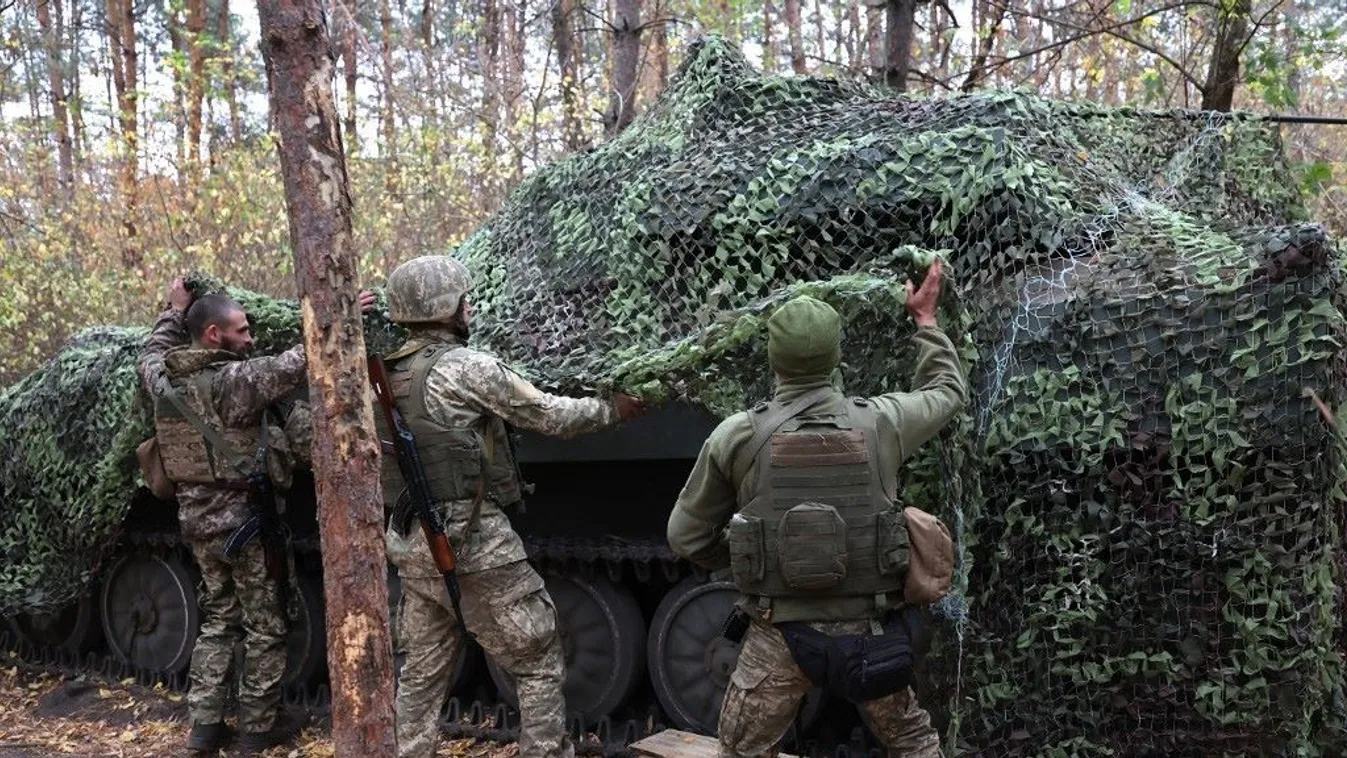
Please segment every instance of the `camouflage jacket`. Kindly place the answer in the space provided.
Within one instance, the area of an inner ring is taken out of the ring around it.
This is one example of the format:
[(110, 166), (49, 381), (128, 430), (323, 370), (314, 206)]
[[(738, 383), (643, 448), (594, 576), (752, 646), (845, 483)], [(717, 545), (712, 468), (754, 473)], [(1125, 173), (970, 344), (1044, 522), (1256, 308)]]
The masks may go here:
[[(740, 448), (751, 440), (754, 432), (748, 412), (740, 412), (722, 422), (707, 439), (670, 515), (666, 533), (671, 548), (678, 554), (706, 568), (716, 571), (730, 566), (730, 551), (723, 532), (733, 514), (752, 500), (757, 479), (755, 463), (737, 481), (730, 471)], [(919, 350), (912, 392), (896, 392), (868, 398), (875, 410), (890, 421), (894, 431), (878, 439), (881, 469), (886, 478), (923, 443), (932, 438), (967, 403), (967, 381), (955, 346), (938, 326), (918, 329), (913, 338)], [(787, 380), (778, 385), (774, 398), (785, 404), (831, 382), (822, 376)], [(846, 398), (840, 390), (808, 409), (835, 413)]]
[[(207, 420), (217, 415), (226, 426), (236, 428), (257, 428), (269, 407), (296, 389), (305, 379), (305, 361), (302, 345), (276, 356), (246, 359), (230, 351), (192, 348), (185, 329), (185, 313), (170, 308), (162, 312), (141, 352), (139, 367), (142, 383), (153, 395), (169, 384), (186, 379), (211, 366), (218, 368), (210, 389), (214, 414), (202, 413), (203, 408), (193, 408)], [(241, 491), (220, 489), (207, 485), (183, 484), (178, 487), (179, 520), (184, 539), (205, 540), (230, 532), (248, 518), (248, 493)]]
[[(427, 413), (444, 425), (484, 429), (486, 419), (495, 416), (514, 426), (550, 436), (569, 437), (598, 430), (619, 421), (615, 406), (609, 400), (569, 398), (542, 392), (495, 357), (472, 348), (446, 352), (428, 373), (425, 390)], [(527, 558), (520, 536), (514, 531), (505, 513), (489, 498), (482, 502), (476, 523), (468, 529), (472, 503), (468, 501), (442, 503), (446, 531), (454, 545), (460, 573), (473, 573)], [(386, 536), (389, 556), (405, 576), (430, 576), (438, 574), (418, 527), (405, 540), (390, 528)], [(396, 354), (405, 354), (433, 342), (463, 343), (459, 338), (446, 330), (421, 328), (414, 331), (406, 345)]]

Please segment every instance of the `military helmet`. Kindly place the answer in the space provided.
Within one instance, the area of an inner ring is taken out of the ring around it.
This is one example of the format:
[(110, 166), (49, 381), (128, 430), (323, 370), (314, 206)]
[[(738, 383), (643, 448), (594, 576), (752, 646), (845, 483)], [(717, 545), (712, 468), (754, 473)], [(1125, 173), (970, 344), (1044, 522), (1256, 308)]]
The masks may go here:
[(472, 280), (467, 268), (455, 259), (441, 255), (428, 255), (407, 261), (396, 267), (389, 275), (387, 289), (389, 304), (389, 318), (398, 323), (441, 322), (448, 321), (458, 310), (463, 298), (472, 288)]

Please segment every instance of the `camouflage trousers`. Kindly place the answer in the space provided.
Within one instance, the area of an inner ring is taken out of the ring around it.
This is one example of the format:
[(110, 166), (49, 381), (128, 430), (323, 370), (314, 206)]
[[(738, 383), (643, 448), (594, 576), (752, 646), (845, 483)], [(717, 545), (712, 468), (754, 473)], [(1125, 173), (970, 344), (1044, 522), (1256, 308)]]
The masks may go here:
[[(803, 699), (813, 685), (797, 665), (781, 633), (771, 625), (755, 618), (746, 634), (738, 661), (722, 703), (718, 728), (720, 755), (724, 758), (754, 758), (776, 754), (778, 742), (790, 728)], [(910, 689), (862, 704), (860, 710), (868, 728), (887, 750), (888, 758), (941, 758), (938, 733), (931, 727), (929, 714), (917, 704), (915, 696)], [(819, 623), (810, 625), (829, 634), (863, 633), (869, 629), (868, 621)]]
[(227, 536), (188, 543), (200, 568), (203, 589), (200, 595), (201, 623), (190, 666), (189, 712), (192, 723), (209, 724), (222, 722), (236, 644), (242, 638), (244, 646), (244, 663), (238, 686), (238, 724), (242, 732), (262, 732), (272, 729), (281, 698), (281, 683), (286, 663), (287, 620), (283, 614), (277, 585), (268, 577), (262, 539), (254, 539), (232, 561), (223, 556)]
[[(493, 661), (516, 678), (520, 715), (519, 755), (523, 758), (574, 758), (574, 748), (566, 728), (563, 692), (564, 658), (556, 623), (556, 611), (539, 575), (526, 560), (459, 576), (465, 624)], [(429, 758), (435, 754), (440, 734), (438, 721), (464, 640), (441, 577), (410, 577), (403, 575), (397, 638), (406, 655), (398, 684), (396, 707), (398, 758)]]

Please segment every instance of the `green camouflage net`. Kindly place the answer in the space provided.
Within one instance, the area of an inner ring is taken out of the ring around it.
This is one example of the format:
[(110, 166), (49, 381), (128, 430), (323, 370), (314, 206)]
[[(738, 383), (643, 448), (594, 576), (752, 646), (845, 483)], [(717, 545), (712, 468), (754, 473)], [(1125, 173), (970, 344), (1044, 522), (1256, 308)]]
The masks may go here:
[(905, 500), (943, 515), (959, 536), (960, 589), (939, 608), (946, 621), (921, 696), (950, 723), (951, 750), (995, 756), (1331, 754), (1338, 751), (1344, 712), (1337, 621), (1343, 468), (1339, 439), (1308, 396), (1341, 403), (1343, 322), (1338, 257), (1321, 228), (1309, 223), (1282, 156), (1277, 127), (1249, 116), (1104, 110), (1001, 92), (922, 101), (828, 80), (761, 76), (721, 43), (710, 40), (692, 53), (671, 88), (645, 116), (611, 142), (540, 171), (525, 181), (503, 210), (457, 251), (476, 275), (474, 336), (547, 387), (576, 393), (614, 385), (656, 399), (683, 399), (727, 415), (771, 393), (761, 324), (774, 306), (799, 291), (833, 302), (847, 319), (842, 380), (857, 395), (907, 388), (912, 365), (901, 283), (939, 254), (951, 261), (955, 297), (945, 299), (943, 322), (969, 361), (974, 397), (968, 412), (908, 466)]
[[(907, 389), (913, 364), (902, 284), (939, 255), (951, 263), (941, 319), (968, 361), (974, 396), (968, 410), (906, 466), (904, 500), (944, 516), (959, 540), (957, 589), (938, 609), (945, 622), (920, 686), (921, 699), (948, 728), (950, 752), (991, 756), (1342, 755), (1343, 699), (1339, 633), (1343, 438), (1317, 412), (1311, 392), (1333, 408), (1344, 400), (1343, 322), (1338, 251), (1307, 218), (1283, 161), (1277, 127), (1250, 117), (1108, 110), (995, 92), (927, 102), (830, 80), (761, 76), (720, 41), (695, 46), (670, 88), (648, 113), (610, 143), (541, 170), (523, 183), (501, 212), (456, 252), (475, 272), (473, 340), (508, 360), (544, 388), (579, 394), (615, 386), (660, 401), (683, 400), (727, 415), (771, 393), (762, 324), (777, 304), (803, 291), (832, 303), (847, 319), (841, 379), (853, 395)], [(26, 428), (21, 409), (48, 404), (59, 418), (133, 413), (127, 344), (111, 342), (101, 352), (73, 347), (0, 399), (5, 522), (0, 528), (0, 609), (71, 596), (49, 563), (91, 554), (124, 512), (126, 478), (82, 472), (65, 460), (113, 460), (118, 423), (98, 423), (98, 438), (64, 452)], [(294, 304), (245, 299), (262, 351), (282, 350), (298, 338)], [(94, 401), (66, 400), (55, 381), (78, 386), (121, 379)], [(371, 344), (396, 344), (400, 332), (377, 318)], [(92, 508), (93, 528), (67, 515), (75, 507)], [(56, 463), (83, 481), (48, 474)], [(77, 369), (55, 377), (63, 360)]]

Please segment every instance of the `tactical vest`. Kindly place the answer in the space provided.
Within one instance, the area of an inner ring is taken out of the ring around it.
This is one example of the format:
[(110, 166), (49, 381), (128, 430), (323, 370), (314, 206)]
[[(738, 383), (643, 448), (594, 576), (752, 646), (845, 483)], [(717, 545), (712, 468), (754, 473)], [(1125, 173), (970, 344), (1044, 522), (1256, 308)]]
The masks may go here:
[[(226, 455), (215, 450), (193, 423), (183, 416), (168, 398), (158, 395), (154, 399), (155, 428), (166, 475), (176, 484), (211, 484), (235, 487), (243, 485), (245, 476), (233, 466)], [(236, 452), (251, 459), (260, 441), (260, 427), (230, 428), (225, 426), (211, 401), (211, 383), (217, 370), (209, 367), (186, 379), (173, 381), (167, 391), (176, 393), (188, 408), (200, 415), (201, 420), (220, 433), (224, 441)]]
[(781, 423), (756, 452), (756, 473), (752, 500), (730, 520), (728, 531), (732, 575), (737, 586), (772, 622), (864, 619), (875, 617), (902, 604), (908, 561), (908, 536), (892, 475), (887, 482), (879, 467), (878, 425), (888, 423), (862, 398), (853, 398), (838, 415), (800, 415), (782, 420), (788, 414), (778, 402), (762, 404), (749, 414), (755, 430)]
[[(522, 501), (520, 484), (505, 423), (499, 417), (487, 416), (479, 427), (449, 427), (432, 418), (428, 412), (425, 400), (425, 386), (430, 371), (443, 356), (464, 348), (460, 345), (440, 343), (429, 345), (405, 356), (398, 357), (387, 364), (390, 386), (394, 402), (414, 435), (433, 499), (437, 503), (490, 497), (503, 509)], [(391, 510), (398, 505), (406, 486), (392, 450), (384, 446), (381, 464), (381, 480), (385, 506)], [(380, 440), (392, 440), (381, 408), (373, 409)]]

